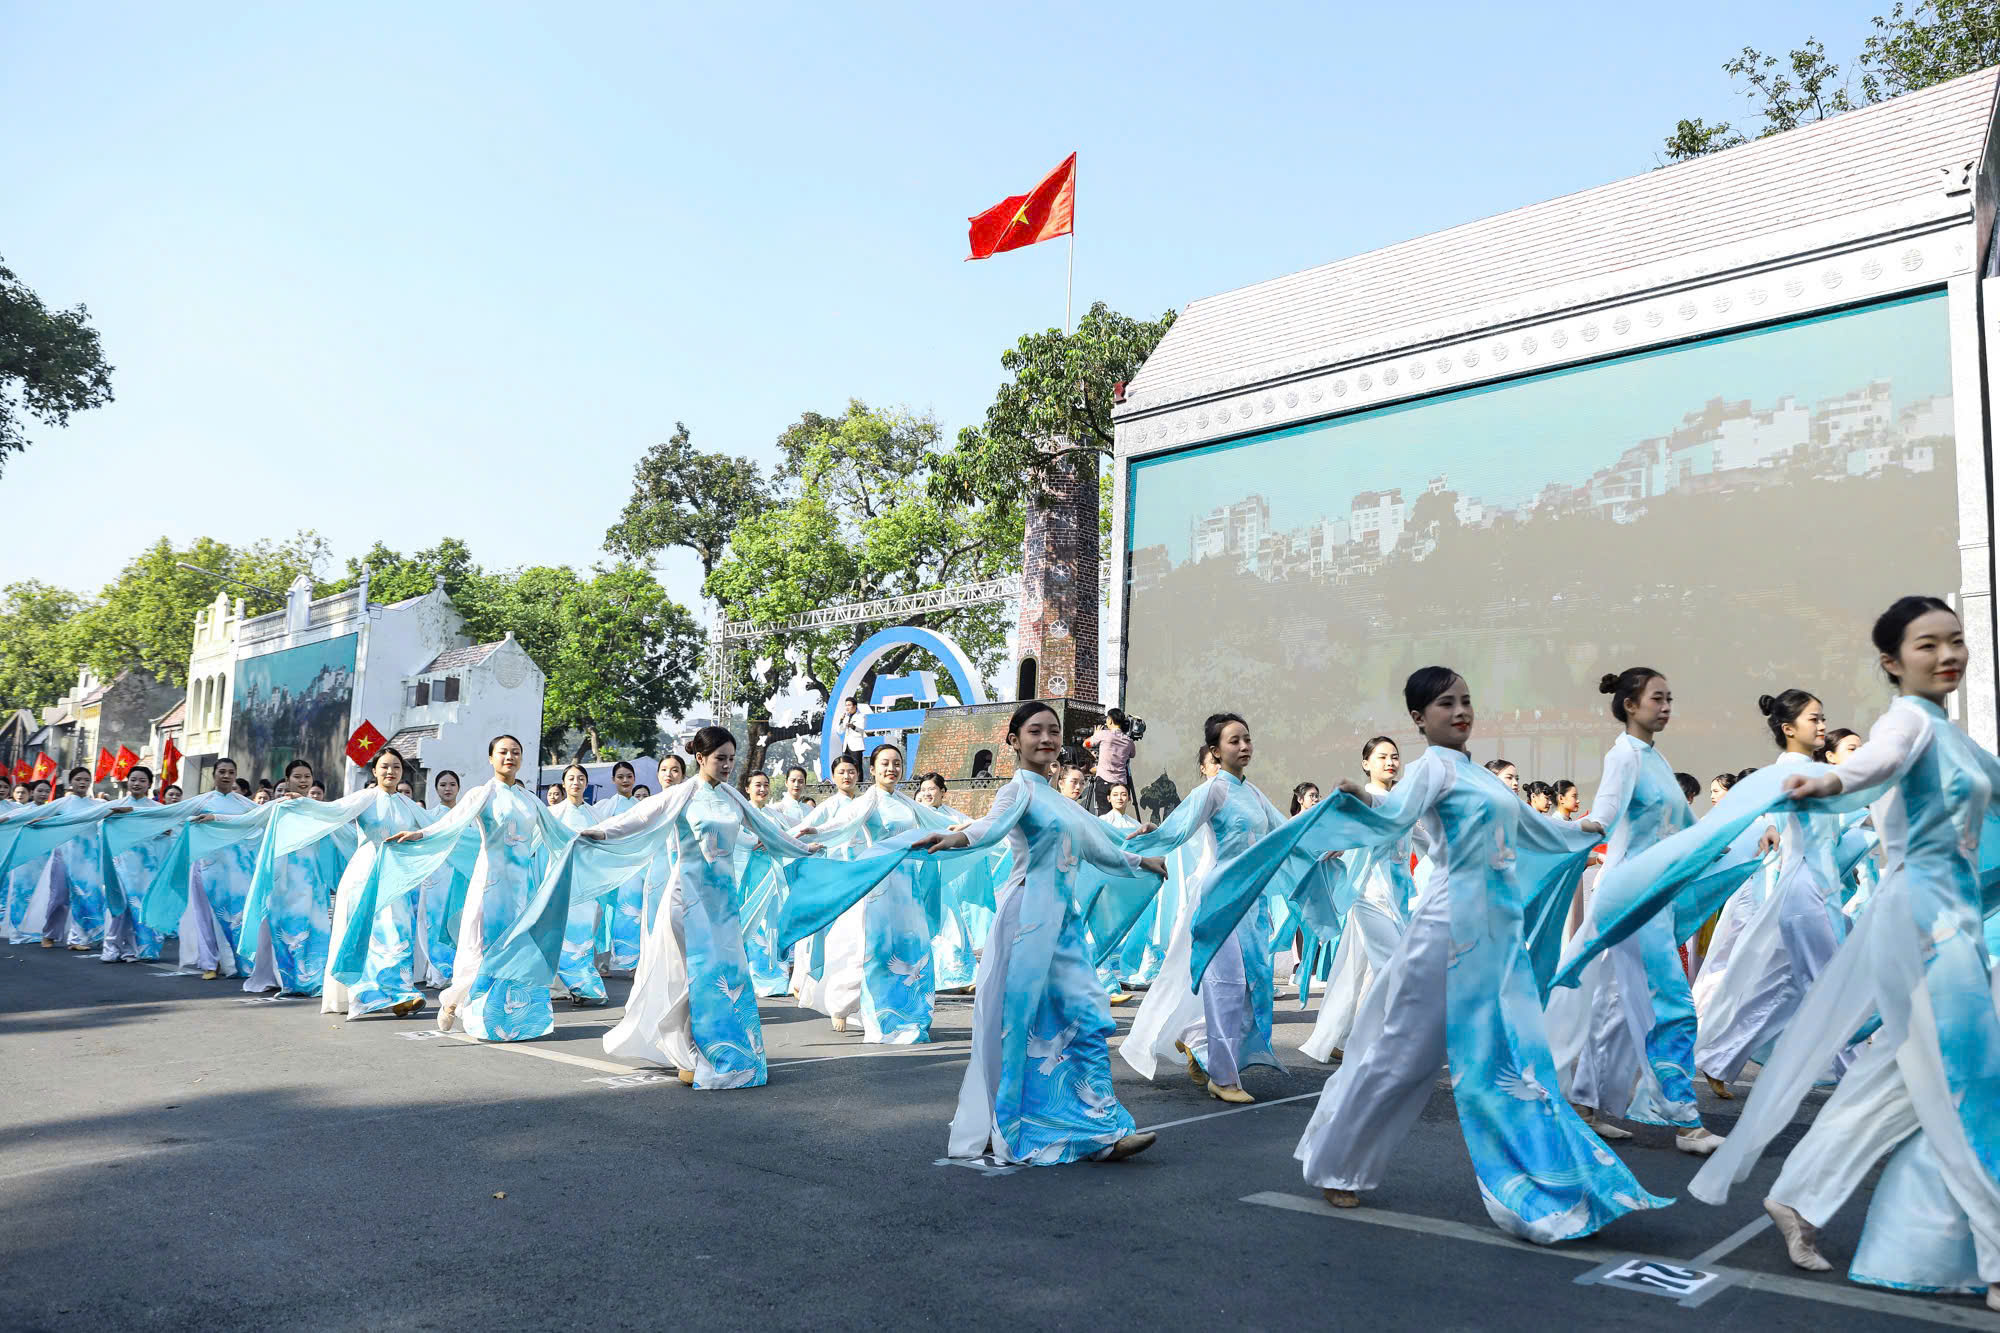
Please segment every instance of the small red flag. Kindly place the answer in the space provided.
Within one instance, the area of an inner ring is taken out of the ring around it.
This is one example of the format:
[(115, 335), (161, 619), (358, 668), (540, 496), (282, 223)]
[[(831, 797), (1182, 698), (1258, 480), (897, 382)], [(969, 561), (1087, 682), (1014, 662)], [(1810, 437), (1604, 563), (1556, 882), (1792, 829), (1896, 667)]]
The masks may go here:
[(1027, 194), (1012, 196), (969, 219), (970, 261), (994, 255), (1072, 233), (1075, 196), (1076, 153), (1072, 154)]
[(359, 767), (366, 769), (372, 765), (375, 757), (386, 743), (386, 738), (372, 723), (365, 721), (354, 731), (347, 742), (346, 753), (349, 759)]
[(115, 763), (114, 756), (106, 749), (100, 746), (100, 752), (97, 758), (94, 773), (94, 782), (104, 782), (111, 776)]
[(44, 751), (38, 755), (31, 772), (31, 781), (52, 780), (57, 773), (57, 762)]
[(29, 782), (32, 777), (32, 768), (27, 759), (23, 757), (16, 760), (13, 767), (13, 777), (16, 782)]
[(169, 736), (165, 741), (161, 765), (160, 784), (162, 788), (177, 783), (179, 776), (179, 765), (182, 754), (173, 738)]
[(121, 744), (112, 769), (112, 775), (116, 780), (123, 781), (129, 774), (132, 768), (138, 764), (139, 756)]

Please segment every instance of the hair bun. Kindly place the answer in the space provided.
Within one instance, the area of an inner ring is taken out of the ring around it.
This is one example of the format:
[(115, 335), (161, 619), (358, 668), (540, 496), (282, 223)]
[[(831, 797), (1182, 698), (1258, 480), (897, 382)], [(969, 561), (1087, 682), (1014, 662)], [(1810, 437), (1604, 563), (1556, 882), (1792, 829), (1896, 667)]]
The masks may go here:
[(1776, 706), (1777, 701), (1773, 696), (1767, 694), (1759, 696), (1757, 703), (1758, 709), (1764, 716), (1769, 717)]
[(695, 743), (694, 738), (690, 737), (681, 747), (684, 752), (691, 756), (696, 755)]
[(1601, 694), (1613, 694), (1617, 689), (1619, 677), (1613, 673), (1606, 673), (1600, 678), (1598, 689)]

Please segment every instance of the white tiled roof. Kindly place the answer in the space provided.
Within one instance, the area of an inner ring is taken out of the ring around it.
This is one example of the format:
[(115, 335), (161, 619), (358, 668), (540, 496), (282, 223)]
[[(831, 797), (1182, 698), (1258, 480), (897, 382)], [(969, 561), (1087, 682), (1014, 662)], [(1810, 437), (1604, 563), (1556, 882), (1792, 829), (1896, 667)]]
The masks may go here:
[(476, 665), (484, 661), (506, 641), (502, 640), (450, 649), (438, 655), (415, 674), (425, 675), (455, 668)]
[(1981, 156), (2000, 70), (1989, 69), (1769, 138), (1193, 302), (1184, 311), (1129, 387), (1130, 410), (1183, 400), (1206, 383), (1255, 366), (1306, 368), (1326, 363), (1328, 349), (1568, 283), (1586, 281), (1811, 223), (1942, 192), (1948, 178)]

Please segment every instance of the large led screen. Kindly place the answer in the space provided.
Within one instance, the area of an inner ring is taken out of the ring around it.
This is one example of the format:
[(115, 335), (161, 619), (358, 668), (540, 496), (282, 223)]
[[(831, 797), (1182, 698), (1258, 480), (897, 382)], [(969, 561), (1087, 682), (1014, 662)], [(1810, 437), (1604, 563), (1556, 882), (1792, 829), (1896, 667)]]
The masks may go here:
[(1946, 300), (1941, 292), (1643, 354), (1138, 462), (1130, 471), (1126, 708), (1149, 724), (1133, 773), (1158, 808), (1189, 788), (1203, 718), (1218, 710), (1246, 714), (1259, 749), (1251, 776), (1277, 801), (1298, 781), (1357, 776), (1360, 744), (1380, 731), (1398, 738), (1407, 761), (1422, 750), (1401, 703), (1401, 683), (1416, 666), (1443, 662), (1467, 677), (1478, 712), (1473, 757), (1514, 760), (1524, 781), (1574, 778), (1589, 792), (1617, 728), (1595, 686), (1602, 673), (1641, 664), (1667, 673), (1677, 700), (1662, 755), (1700, 778), (1770, 762), (1775, 751), (1755, 700), (1795, 685), (1822, 696), (1832, 724), (1865, 729), (1889, 699), (1867, 641), (1872, 617), (1902, 593), (1948, 594), (1956, 588), (1956, 501)]

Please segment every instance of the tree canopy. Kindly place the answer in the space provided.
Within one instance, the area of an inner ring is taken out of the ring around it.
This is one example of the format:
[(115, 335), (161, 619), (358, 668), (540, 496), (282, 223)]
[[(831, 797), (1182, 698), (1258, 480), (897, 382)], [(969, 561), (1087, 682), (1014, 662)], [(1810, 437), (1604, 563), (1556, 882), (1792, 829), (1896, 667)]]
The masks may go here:
[(1698, 116), (1680, 120), (1665, 142), (1664, 153), (1670, 161), (1683, 161), (1791, 129), (2000, 63), (2000, 7), (1991, 0), (1923, 0), (1908, 6), (1899, 0), (1888, 15), (1872, 19), (1873, 30), (1852, 64), (1858, 78), (1841, 79), (1841, 65), (1829, 59), (1823, 43), (1813, 36), (1781, 58), (1747, 46), (1721, 67), (1738, 81), (1757, 118), (1752, 136), (1726, 120), (1711, 124)]
[[(831, 605), (900, 595), (1012, 573), (1020, 567), (1021, 511), (982, 502), (956, 503), (934, 495), (930, 482), (943, 456), (938, 451), (941, 429), (933, 417), (875, 409), (856, 399), (838, 417), (807, 411), (779, 439), (775, 505), (741, 521), (704, 589), (728, 619), (770, 622)], [(816, 697), (816, 709), (823, 710), (844, 659), (879, 626), (860, 625), (773, 635), (731, 662), (735, 688), (760, 723), (768, 718), (770, 701), (797, 682)], [(913, 615), (908, 622), (948, 630), (981, 671), (996, 671), (1004, 654), (1008, 623), (1003, 606), (991, 605)], [(911, 655), (906, 651), (886, 657), (861, 688), (872, 689), (873, 674), (899, 670)]]
[(618, 521), (606, 532), (605, 550), (643, 564), (663, 551), (677, 547), (691, 550), (701, 562), (704, 579), (713, 573), (737, 524), (769, 507), (772, 494), (757, 464), (751, 459), (695, 450), (688, 427), (678, 421), (669, 440), (651, 446), (635, 467), (632, 493)]
[(104, 359), (98, 333), (90, 324), (87, 307), (80, 304), (69, 310), (53, 310), (0, 261), (0, 471), (11, 453), (23, 452), (28, 443), (22, 420), (23, 414), (53, 428), (67, 425), (70, 414), (112, 402), (111, 367)]
[(938, 498), (946, 503), (977, 501), (1006, 508), (1016, 506), (1032, 492), (1044, 492), (1072, 466), (1095, 467), (1114, 450), (1113, 412), (1116, 386), (1132, 379), (1175, 320), (1171, 309), (1154, 321), (1136, 320), (1095, 302), (1069, 335), (1053, 328), (1024, 335), (1000, 359), (1010, 378), (1001, 384), (981, 426), (960, 431), (956, 449), (937, 461), (931, 486)]

